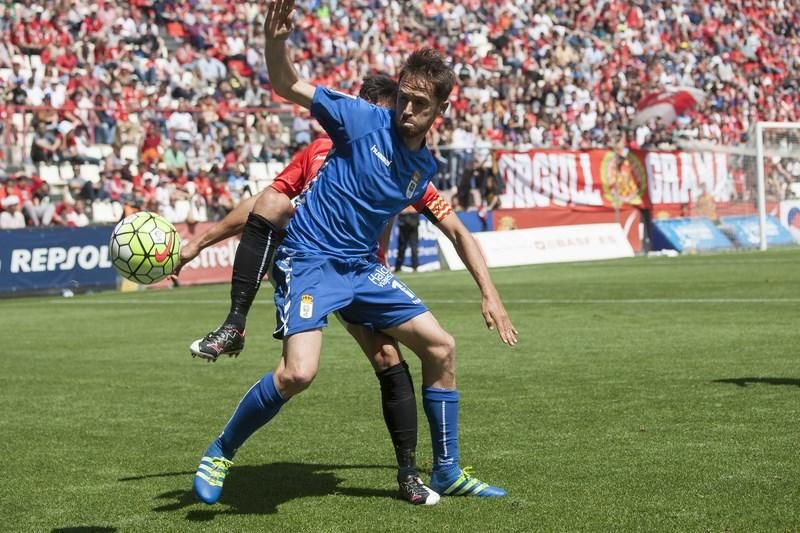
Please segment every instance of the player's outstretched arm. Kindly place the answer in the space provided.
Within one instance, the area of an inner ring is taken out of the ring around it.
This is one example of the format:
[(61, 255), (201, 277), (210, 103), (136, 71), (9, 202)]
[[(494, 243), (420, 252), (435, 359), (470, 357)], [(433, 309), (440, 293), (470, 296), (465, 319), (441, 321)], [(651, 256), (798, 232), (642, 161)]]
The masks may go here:
[(263, 194), (263, 190), (258, 195), (250, 197), (240, 203), (221, 220), (213, 225), (196, 238), (184, 243), (181, 247), (178, 266), (175, 271), (175, 276), (179, 275), (182, 267), (194, 259), (204, 249), (223, 240), (241, 233), (246, 223), (249, 214), (258, 198)]
[(482, 313), (487, 326), (491, 330), (496, 328), (503, 342), (512, 346), (516, 344), (518, 333), (511, 322), (497, 290), (491, 279), (488, 268), (478, 245), (474, 238), (458, 217), (453, 214), (436, 222), (436, 226), (451, 240), (457, 252), (479, 287), (482, 297)]
[(315, 91), (315, 87), (306, 81), (300, 79), (289, 57), (286, 41), (293, 29), (294, 0), (276, 0), (268, 2), (266, 19), (264, 24), (265, 44), (265, 58), (271, 85), (277, 94), (290, 101), (305, 108), (310, 109)]

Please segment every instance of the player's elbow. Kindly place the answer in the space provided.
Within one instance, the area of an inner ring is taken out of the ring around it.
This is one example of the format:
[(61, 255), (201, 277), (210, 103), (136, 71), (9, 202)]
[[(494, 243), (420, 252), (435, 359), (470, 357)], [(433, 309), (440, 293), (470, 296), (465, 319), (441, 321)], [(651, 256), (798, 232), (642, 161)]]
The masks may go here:
[(291, 81), (288, 81), (286, 76), (275, 76), (275, 82), (272, 77), (270, 79), (272, 88), (276, 94), (285, 99), (292, 101), (291, 96), (292, 92), (291, 90), (293, 85)]

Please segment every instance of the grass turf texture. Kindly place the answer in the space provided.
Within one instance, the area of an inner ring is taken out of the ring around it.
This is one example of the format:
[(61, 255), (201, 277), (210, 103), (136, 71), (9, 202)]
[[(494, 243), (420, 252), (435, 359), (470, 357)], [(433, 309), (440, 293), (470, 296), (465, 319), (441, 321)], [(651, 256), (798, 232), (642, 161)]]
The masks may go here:
[[(0, 514), (4, 531), (47, 531), (57, 528), (95, 527), (97, 531), (171, 531), (189, 529), (228, 531), (794, 531), (800, 529), (800, 461), (798, 457), (800, 376), (797, 359), (800, 298), (800, 249), (675, 258), (654, 258), (496, 270), (492, 273), (522, 339), (512, 350), (483, 328), (476, 290), (467, 274), (446, 272), (403, 276), (458, 340), (462, 465), (475, 465), (477, 476), (507, 488), (510, 496), (501, 500), (445, 498), (435, 508), (415, 508), (396, 498), (392, 449), (380, 415), (378, 383), (364, 357), (336, 322), (326, 331), (321, 368), (315, 383), (241, 449), (218, 506), (199, 504), (191, 492), (192, 475), (202, 452), (226, 421), (243, 392), (278, 361), (279, 344), (270, 338), (273, 319), (270, 290), (263, 290), (250, 318), (247, 349), (239, 359), (207, 364), (189, 357), (186, 346), (225, 316), (228, 288), (219, 286), (127, 294), (105, 293), (66, 299), (47, 297), (0, 301), (5, 351), (0, 379), (0, 416), (4, 454)], [(430, 469), (430, 446), (424, 414), (420, 411), (419, 465)], [(419, 390), (419, 361), (407, 353)]]

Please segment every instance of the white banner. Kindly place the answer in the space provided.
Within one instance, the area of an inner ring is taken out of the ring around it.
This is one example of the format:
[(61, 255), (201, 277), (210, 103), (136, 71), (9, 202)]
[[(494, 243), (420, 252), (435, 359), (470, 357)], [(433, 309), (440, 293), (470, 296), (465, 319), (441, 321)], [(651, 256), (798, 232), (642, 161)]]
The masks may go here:
[[(628, 257), (634, 256), (634, 252), (620, 225), (613, 223), (534, 228), (508, 231), (482, 232), (473, 234), (480, 246), (489, 267), (500, 267), (563, 262), (594, 260)], [(445, 264), (452, 270), (463, 270), (465, 267), (451, 242), (445, 236), (439, 236), (440, 251)]]

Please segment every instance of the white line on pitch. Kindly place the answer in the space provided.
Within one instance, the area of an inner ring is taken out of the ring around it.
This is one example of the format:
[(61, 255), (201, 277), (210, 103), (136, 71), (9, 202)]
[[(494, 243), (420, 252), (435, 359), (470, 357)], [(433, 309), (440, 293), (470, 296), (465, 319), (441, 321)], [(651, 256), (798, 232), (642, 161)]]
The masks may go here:
[[(720, 304), (743, 303), (761, 304), (784, 303), (800, 303), (800, 298), (651, 298), (639, 298), (637, 299), (504, 299), (504, 304), (519, 304), (550, 305), (560, 304), (573, 305), (658, 304)], [(227, 299), (174, 299), (144, 298), (88, 300), (78, 297), (68, 299), (58, 299), (48, 300), (47, 303), (74, 305), (210, 305), (221, 305), (227, 303)], [(473, 299), (425, 299), (425, 303), (443, 305), (479, 304), (481, 300)], [(272, 305), (272, 301), (257, 301), (253, 304), (261, 304)], [(30, 303), (41, 303), (41, 300), (30, 300)]]

